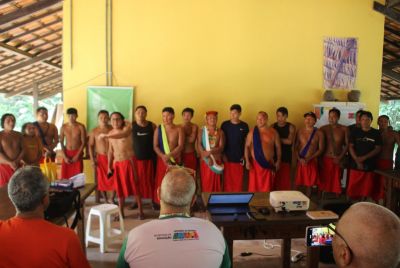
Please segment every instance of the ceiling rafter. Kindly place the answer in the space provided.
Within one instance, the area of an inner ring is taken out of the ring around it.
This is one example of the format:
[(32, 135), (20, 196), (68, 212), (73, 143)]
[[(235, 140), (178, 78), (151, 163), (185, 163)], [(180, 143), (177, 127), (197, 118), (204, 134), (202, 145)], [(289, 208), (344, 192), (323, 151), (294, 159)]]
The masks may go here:
[[(10, 53), (23, 57), (27, 59), (31, 59), (35, 57), (34, 55), (28, 52), (23, 51), (7, 44), (1, 43), (0, 41), (0, 49), (5, 50)], [(58, 66), (54, 64), (43, 61), (42, 62), (42, 63), (48, 66), (53, 68), (60, 69), (60, 66)]]
[[(0, 69), (0, 77), (6, 74), (14, 71), (27, 66), (34, 64), (34, 63), (42, 61), (48, 58), (61, 53), (62, 51), (61, 47), (60, 47), (53, 50), (46, 52), (42, 53), (35, 57), (33, 57), (29, 59), (15, 64), (2, 69)], [(56, 67), (51, 64), (52, 67), (57, 69), (61, 69), (60, 67)]]
[(399, 23), (400, 23), (400, 13), (394, 10), (393, 8), (389, 7), (386, 6), (378, 2), (374, 1), (373, 5), (373, 9), (378, 12), (384, 15), (388, 18)]
[(38, 21), (49, 16), (55, 15), (55, 13), (62, 11), (62, 7), (58, 7), (58, 8), (53, 9), (46, 13), (39, 15), (35, 16), (31, 16), (28, 20), (20, 21), (22, 22), (17, 22), (11, 25), (12, 26), (5, 27), (0, 29), (0, 34), (5, 33), (14, 29), (22, 27), (27, 25), (36, 21)]
[(54, 5), (62, 3), (62, 0), (43, 0), (34, 3), (30, 5), (26, 6), (15, 11), (1, 16), (0, 19), (0, 25), (8, 24), (14, 21), (31, 15), (37, 12), (50, 7)]
[(41, 22), (41, 26), (32, 28), (32, 29), (24, 31), (17, 35), (11, 36), (8, 38), (2, 41), (2, 42), (6, 43), (19, 38), (27, 35), (32, 34), (38, 31), (43, 30), (43, 28), (58, 24), (58, 23), (62, 23), (62, 19), (60, 18), (46, 24), (42, 24)]
[(29, 85), (27, 86), (14, 91), (6, 94), (6, 97), (10, 97), (22, 94), (27, 91), (32, 90), (35, 84), (40, 84), (45, 83), (52, 80), (61, 78), (62, 76), (61, 72), (54, 75), (50, 76), (49, 76), (40, 80), (35, 81)]

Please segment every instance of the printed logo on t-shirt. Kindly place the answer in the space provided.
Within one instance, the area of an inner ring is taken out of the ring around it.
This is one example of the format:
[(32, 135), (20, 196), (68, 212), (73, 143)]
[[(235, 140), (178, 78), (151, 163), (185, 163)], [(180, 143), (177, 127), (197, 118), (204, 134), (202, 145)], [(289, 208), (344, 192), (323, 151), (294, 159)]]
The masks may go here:
[(170, 240), (171, 238), (171, 234), (169, 233), (167, 234), (156, 234), (153, 236), (157, 239), (155, 240), (161, 240), (166, 239)]
[(198, 234), (196, 230), (175, 230), (173, 236), (173, 241), (193, 240), (198, 240), (199, 238)]
[(150, 133), (147, 133), (137, 132), (137, 136), (146, 136)]
[(360, 140), (364, 142), (375, 142), (375, 140), (367, 137), (363, 137), (363, 138), (357, 140)]

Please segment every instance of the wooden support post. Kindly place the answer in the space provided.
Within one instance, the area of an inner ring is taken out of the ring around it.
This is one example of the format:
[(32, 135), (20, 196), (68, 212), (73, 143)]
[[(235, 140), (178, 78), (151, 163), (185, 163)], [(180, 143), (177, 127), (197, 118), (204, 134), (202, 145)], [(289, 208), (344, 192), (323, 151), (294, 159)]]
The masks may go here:
[(38, 107), (38, 96), (39, 94), (38, 83), (34, 83), (32, 92), (33, 98), (33, 112), (34, 116), (36, 114), (36, 110)]

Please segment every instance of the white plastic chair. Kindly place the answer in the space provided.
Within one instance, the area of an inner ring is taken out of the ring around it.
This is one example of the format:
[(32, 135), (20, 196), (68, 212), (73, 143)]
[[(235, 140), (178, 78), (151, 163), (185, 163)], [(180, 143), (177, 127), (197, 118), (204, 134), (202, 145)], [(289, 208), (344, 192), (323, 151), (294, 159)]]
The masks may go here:
[[(89, 242), (96, 243), (100, 245), (100, 252), (103, 253), (108, 250), (108, 245), (112, 242), (116, 240), (124, 240), (124, 225), (122, 216), (117, 205), (111, 204), (101, 204), (91, 208), (89, 214), (86, 227), (86, 233), (85, 237), (86, 247), (88, 247)], [(94, 230), (92, 235), (91, 232), (91, 225), (92, 215), (95, 215), (99, 217), (99, 230)], [(120, 215), (119, 216), (120, 229), (116, 229), (111, 227), (111, 216), (116, 214)]]

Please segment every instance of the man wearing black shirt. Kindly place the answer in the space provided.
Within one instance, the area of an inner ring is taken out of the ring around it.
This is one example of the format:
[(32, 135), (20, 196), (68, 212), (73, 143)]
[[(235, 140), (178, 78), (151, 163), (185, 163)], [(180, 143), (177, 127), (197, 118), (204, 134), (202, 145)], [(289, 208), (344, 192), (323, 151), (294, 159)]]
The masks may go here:
[(133, 147), (135, 154), (135, 159), (134, 163), (136, 168), (138, 178), (138, 182), (139, 188), (143, 198), (152, 198), (153, 192), (154, 164), (155, 154), (153, 148), (153, 140), (154, 132), (156, 125), (150, 121), (146, 120), (147, 114), (147, 110), (145, 106), (138, 106), (135, 111), (135, 120), (132, 125), (132, 131)]
[(372, 114), (367, 111), (362, 111), (360, 117), (360, 128), (354, 128), (350, 135), (350, 144), (349, 151), (352, 158), (349, 174), (349, 182), (347, 191), (347, 195), (352, 198), (358, 199), (359, 198), (371, 197), (375, 200), (378, 200), (377, 193), (374, 181), (375, 175), (373, 171), (376, 167), (376, 163), (378, 155), (381, 150), (382, 142), (381, 136), (378, 130), (371, 127), (371, 123), (373, 119)]
[(247, 133), (248, 135), (249, 129), (248, 124), (240, 120), (241, 110), (241, 106), (238, 104), (233, 104), (230, 108), (230, 119), (222, 123), (221, 128), (225, 134), (226, 142), (223, 154), (224, 166), (224, 183), (223, 190), (226, 192), (238, 192), (243, 191), (243, 175), (244, 153), (244, 149)]
[(276, 172), (274, 190), (291, 190), (291, 178), (290, 178), (292, 159), (292, 150), (293, 144), (295, 137), (296, 131), (295, 126), (287, 121), (288, 115), (288, 111), (286, 107), (279, 107), (276, 112), (277, 122), (273, 123), (273, 127), (278, 133), (280, 138), (282, 154), (281, 159), (281, 164), (279, 170)]

